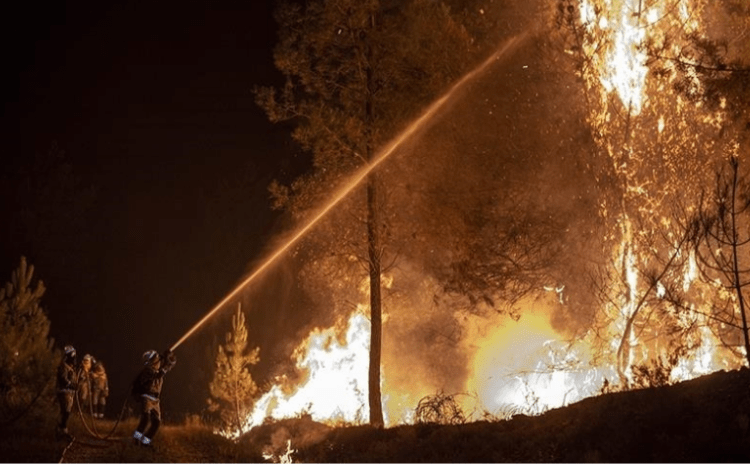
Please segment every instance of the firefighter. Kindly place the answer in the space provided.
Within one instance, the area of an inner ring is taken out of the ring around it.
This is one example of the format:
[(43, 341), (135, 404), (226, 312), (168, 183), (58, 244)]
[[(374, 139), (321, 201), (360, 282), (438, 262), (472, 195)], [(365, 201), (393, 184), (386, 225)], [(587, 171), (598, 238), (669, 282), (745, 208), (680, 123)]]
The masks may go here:
[(57, 372), (56, 387), (61, 419), (56, 431), (57, 437), (71, 439), (72, 435), (68, 432), (67, 423), (72, 410), (77, 387), (77, 378), (75, 369), (76, 351), (72, 345), (66, 345), (63, 351), (63, 358)]
[(90, 354), (86, 354), (83, 358), (77, 374), (78, 378), (78, 389), (80, 406), (84, 412), (91, 412), (91, 369), (95, 360)]
[[(161, 423), (160, 398), (164, 377), (167, 372), (172, 369), (176, 362), (176, 356), (169, 349), (160, 355), (154, 350), (149, 350), (143, 354), (144, 367), (134, 382), (132, 392), (141, 404), (141, 416), (140, 421), (133, 435), (134, 442), (149, 447)], [(150, 428), (146, 429), (150, 422)]]
[(92, 405), (94, 417), (103, 418), (106, 404), (106, 400), (109, 394), (109, 391), (107, 375), (103, 364), (101, 361), (97, 361), (94, 365), (90, 376), (92, 391)]

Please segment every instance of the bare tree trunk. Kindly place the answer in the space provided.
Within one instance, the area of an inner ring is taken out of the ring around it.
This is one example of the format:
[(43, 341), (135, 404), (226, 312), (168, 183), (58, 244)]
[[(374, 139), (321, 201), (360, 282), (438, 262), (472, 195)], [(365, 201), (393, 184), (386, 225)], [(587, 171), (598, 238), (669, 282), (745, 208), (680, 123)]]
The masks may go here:
[(371, 174), (367, 185), (368, 219), (367, 223), (368, 233), (368, 244), (370, 287), (370, 309), (371, 331), (369, 376), (368, 376), (370, 420), (371, 425), (378, 427), (383, 427), (384, 423), (381, 400), (380, 381), (382, 326), (382, 315), (380, 251), (380, 239), (377, 228), (377, 210), (376, 197), (377, 189), (375, 176)]
[[(381, 399), (380, 378), (382, 331), (381, 267), (380, 258), (380, 236), (378, 228), (379, 219), (377, 197), (377, 174), (373, 171), (367, 177), (367, 233), (370, 288), (370, 311), (371, 331), (368, 379), (368, 399), (371, 425), (380, 428), (384, 427), (384, 422)], [(374, 97), (372, 63), (372, 46), (367, 44), (367, 66), (366, 70), (367, 90), (365, 110), (366, 114), (367, 137), (366, 146), (368, 161), (372, 162), (374, 158), (373, 137), (372, 129), (374, 122)], [(371, 28), (375, 26), (374, 13), (371, 17)]]

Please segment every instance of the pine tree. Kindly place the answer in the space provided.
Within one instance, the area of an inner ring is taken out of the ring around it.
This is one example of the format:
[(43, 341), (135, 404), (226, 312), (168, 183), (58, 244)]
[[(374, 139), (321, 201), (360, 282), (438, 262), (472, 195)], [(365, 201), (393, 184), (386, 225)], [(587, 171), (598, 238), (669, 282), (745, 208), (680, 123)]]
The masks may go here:
[(239, 303), (237, 311), (232, 318), (232, 330), (226, 334), (226, 343), (219, 346), (215, 363), (216, 367), (213, 379), (209, 386), (211, 396), (208, 400), (209, 410), (213, 412), (219, 411), (223, 425), (228, 429), (243, 433), (244, 418), (252, 406), (258, 388), (247, 367), (257, 364), (259, 360), (259, 347), (248, 351), (247, 332), (245, 324), (245, 318)]
[(11, 421), (28, 412), (45, 391), (50, 392), (51, 379), (60, 354), (53, 350), (53, 340), (49, 336), (50, 322), (39, 302), (45, 291), (44, 283), (40, 280), (33, 284), (34, 267), (27, 264), (25, 257), (21, 257), (19, 268), (12, 273), (11, 280), (0, 289), (0, 365), (0, 392), (2, 396), (0, 403), (0, 422), (5, 423)]
[[(276, 66), (287, 78), (284, 88), (258, 88), (257, 100), (273, 122), (292, 121), (296, 126), (292, 135), (302, 148), (312, 153), (314, 169), (288, 186), (275, 182), (271, 187), (276, 205), (303, 219), (338, 186), (354, 172), (374, 163), (381, 148), (401, 130), (405, 121), (411, 120), (462, 74), (475, 57), (470, 35), (446, 4), (429, 0), (391, 1), (314, 0), (301, 5), (294, 2), (283, 3), (275, 15), (280, 25), (279, 42), (274, 53)], [(409, 236), (406, 230), (392, 227), (392, 207), (387, 200), (393, 192), (383, 183), (389, 174), (382, 169), (369, 172), (361, 188), (336, 207), (307, 239), (311, 250), (318, 255), (310, 261), (315, 263), (307, 273), (326, 273), (333, 269), (337, 275), (328, 281), (348, 284), (346, 288), (360, 297), (358, 284), (364, 276), (368, 282), (371, 330), (368, 385), (370, 425), (384, 426), (381, 392), (381, 355), (383, 310), (382, 281), (384, 268), (395, 261), (400, 246), (394, 246), (396, 235)]]

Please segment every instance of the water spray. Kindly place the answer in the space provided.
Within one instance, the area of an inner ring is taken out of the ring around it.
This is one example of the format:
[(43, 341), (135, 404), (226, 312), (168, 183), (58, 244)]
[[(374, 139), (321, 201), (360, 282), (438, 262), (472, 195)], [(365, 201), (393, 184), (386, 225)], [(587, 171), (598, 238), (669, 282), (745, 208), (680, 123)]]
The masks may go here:
[(473, 70), (466, 74), (438, 99), (431, 104), (423, 113), (385, 146), (370, 163), (358, 170), (351, 178), (326, 205), (319, 210), (312, 218), (274, 252), (245, 279), (220, 301), (202, 318), (175, 343), (171, 346), (170, 351), (174, 351), (178, 347), (226, 304), (268, 268), (327, 214), (333, 208), (339, 203), (377, 167), (408, 139), (416, 133), (467, 83), (504, 55), (513, 49), (530, 35), (528, 31), (511, 38), (498, 48), (496, 52)]

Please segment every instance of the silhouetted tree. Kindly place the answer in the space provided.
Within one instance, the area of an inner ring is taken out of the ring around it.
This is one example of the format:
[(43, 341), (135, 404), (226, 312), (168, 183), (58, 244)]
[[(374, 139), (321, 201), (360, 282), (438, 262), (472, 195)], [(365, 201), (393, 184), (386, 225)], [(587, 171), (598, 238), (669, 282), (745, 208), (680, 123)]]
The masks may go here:
[(40, 280), (33, 282), (34, 267), (27, 264), (25, 257), (21, 257), (19, 267), (12, 273), (11, 278), (0, 290), (0, 369), (0, 406), (1, 422), (12, 420), (23, 414), (46, 392), (51, 394), (53, 386), (51, 382), (60, 353), (53, 349), (53, 339), (49, 336), (50, 322), (41, 305), (41, 299), (45, 291), (44, 283)]
[(692, 221), (693, 243), (702, 276), (705, 281), (717, 284), (720, 289), (712, 309), (712, 315), (719, 324), (716, 325), (721, 340), (731, 347), (744, 346), (744, 356), (750, 366), (750, 335), (748, 326), (747, 303), (745, 296), (745, 288), (750, 285), (750, 193), (750, 183), (739, 173), (739, 160), (733, 156), (729, 161), (730, 172), (723, 170), (717, 173), (715, 189), (701, 204)]
[(746, 263), (747, 234), (750, 185), (741, 170), (741, 162), (750, 151), (750, 42), (741, 38), (750, 33), (750, 4), (735, 0), (711, 2), (704, 6), (713, 28), (712, 34), (706, 35), (696, 33), (686, 34), (678, 47), (667, 41), (660, 44), (649, 43), (649, 55), (660, 62), (657, 72), (675, 74), (674, 88), (689, 101), (706, 107), (718, 116), (714, 121), (716, 133), (707, 139), (714, 144), (705, 149), (723, 162), (714, 169), (713, 185), (704, 187), (697, 201), (683, 226), (690, 237), (704, 286), (692, 294), (671, 293), (679, 296), (672, 299), (678, 309), (683, 311), (690, 305), (708, 307), (703, 313), (707, 318), (707, 324), (722, 343), (750, 363), (750, 347), (744, 288), (749, 282), (750, 263)]

